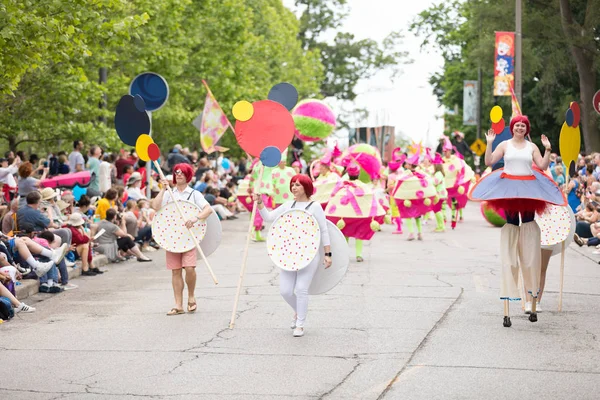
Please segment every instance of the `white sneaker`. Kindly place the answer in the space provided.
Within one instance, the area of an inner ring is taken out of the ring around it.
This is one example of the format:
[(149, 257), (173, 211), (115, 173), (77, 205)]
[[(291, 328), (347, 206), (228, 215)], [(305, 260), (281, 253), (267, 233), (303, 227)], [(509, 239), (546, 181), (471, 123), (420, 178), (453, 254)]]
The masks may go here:
[(295, 329), (296, 327), (296, 320), (295, 318), (292, 322), (291, 327), (291, 329)]
[(536, 312), (538, 313), (542, 312), (542, 311), (540, 303), (537, 303), (536, 306)]
[(66, 243), (65, 243), (60, 246), (60, 247), (53, 250), (53, 253), (51, 258), (55, 264), (59, 264), (63, 259), (66, 254), (67, 250), (68, 247)]
[(66, 266), (70, 268), (75, 266), (76, 264), (77, 263), (67, 260), (65, 260), (65, 262)]
[(525, 307), (525, 309), (524, 313), (527, 314), (531, 314), (532, 310), (532, 303), (530, 302), (526, 302)]
[(302, 327), (296, 327), (293, 332), (293, 336), (296, 337), (300, 337), (304, 336), (304, 328)]
[(23, 312), (26, 313), (31, 313), (36, 311), (37, 310), (33, 307), (29, 306), (24, 303), (21, 302), (19, 306), (15, 308), (15, 313)]
[(65, 285), (60, 285), (61, 288), (66, 291), (78, 288), (78, 286), (74, 284), (70, 283), (69, 283)]
[(38, 264), (39, 264), (37, 268), (35, 268), (35, 272), (38, 277), (42, 277), (43, 276), (55, 265), (54, 261), (49, 261), (44, 263), (38, 262)]

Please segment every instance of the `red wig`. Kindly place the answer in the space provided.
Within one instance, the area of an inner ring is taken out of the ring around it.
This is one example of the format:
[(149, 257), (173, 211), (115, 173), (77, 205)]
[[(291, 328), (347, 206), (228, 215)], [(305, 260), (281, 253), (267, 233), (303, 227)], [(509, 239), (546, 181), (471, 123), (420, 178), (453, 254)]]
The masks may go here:
[(173, 174), (173, 183), (176, 184), (176, 176), (175, 172), (179, 170), (181, 170), (185, 177), (187, 183), (191, 182), (194, 172), (192, 168), (189, 164), (183, 163), (179, 163), (181, 164), (177, 164), (172, 168)]
[(524, 123), (526, 126), (526, 134), (527, 136), (530, 132), (530, 123), (528, 117), (524, 115), (520, 115), (511, 119), (510, 123), (510, 127), (511, 135), (514, 135), (513, 130), (514, 129), (514, 125), (519, 122)]
[(291, 178), (290, 183), (290, 190), (291, 192), (292, 185), (297, 182), (301, 184), (304, 189), (306, 196), (310, 198), (314, 193), (314, 187), (312, 181), (309, 176), (301, 174), (298, 174)]

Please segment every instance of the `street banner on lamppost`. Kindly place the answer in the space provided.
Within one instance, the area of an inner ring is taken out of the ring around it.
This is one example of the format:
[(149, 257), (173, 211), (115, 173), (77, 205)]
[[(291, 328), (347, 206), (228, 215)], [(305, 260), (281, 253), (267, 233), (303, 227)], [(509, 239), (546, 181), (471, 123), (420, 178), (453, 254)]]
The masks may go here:
[(514, 85), (515, 76), (514, 75), (514, 63), (515, 49), (514, 42), (515, 36), (514, 32), (496, 32), (495, 53), (494, 91), (494, 96), (511, 96), (511, 89)]
[(477, 126), (477, 102), (478, 96), (477, 85), (478, 81), (464, 81), (463, 94), (463, 125), (468, 126)]

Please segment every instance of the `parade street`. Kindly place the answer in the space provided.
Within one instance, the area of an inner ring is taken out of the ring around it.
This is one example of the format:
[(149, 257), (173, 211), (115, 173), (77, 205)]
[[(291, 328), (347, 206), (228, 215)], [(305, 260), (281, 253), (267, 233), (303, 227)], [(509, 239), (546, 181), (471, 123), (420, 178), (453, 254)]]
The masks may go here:
[(600, 388), (600, 257), (573, 244), (566, 251), (563, 313), (557, 312), (559, 284), (560, 256), (552, 257), (538, 323), (530, 323), (518, 302), (511, 303), (512, 328), (502, 327), (503, 306), (499, 298), (500, 269), (498, 253), (500, 229), (489, 226), (482, 218), (477, 204), (469, 203), (458, 229), (441, 234), (430, 233), (435, 224), (424, 225), (424, 241), (407, 242), (406, 235), (392, 235), (388, 224), (364, 248), (365, 263), (352, 262), (342, 283), (326, 295), (311, 296), (304, 338), (293, 338), (290, 326), (293, 314), (278, 292), (278, 269), (268, 260), (265, 243), (251, 243), (246, 277), (234, 330), (228, 328), (247, 230), (247, 214), (223, 224), (223, 242), (209, 260), (221, 284), (215, 287), (202, 263), (198, 268), (197, 313), (166, 317), (173, 304), (170, 274), (165, 268), (164, 251), (149, 253), (154, 263), (108, 264), (105, 275), (75, 279), (78, 289), (56, 295), (38, 294), (28, 300), (38, 311), (32, 314), (20, 314), (12, 322), (1, 325), (0, 364), (3, 368), (0, 398), (14, 400), (62, 399), (66, 400), (151, 398), (156, 399), (490, 399), (597, 399)]

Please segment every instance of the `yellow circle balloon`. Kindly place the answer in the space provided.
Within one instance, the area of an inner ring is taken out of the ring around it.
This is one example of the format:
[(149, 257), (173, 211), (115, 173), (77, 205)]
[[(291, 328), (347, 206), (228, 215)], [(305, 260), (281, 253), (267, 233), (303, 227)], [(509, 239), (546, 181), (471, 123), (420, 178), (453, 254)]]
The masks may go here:
[(235, 118), (239, 121), (247, 121), (251, 119), (254, 111), (253, 106), (250, 102), (244, 100), (236, 103), (233, 107), (232, 111)]
[(570, 167), (570, 163), (577, 160), (581, 145), (581, 136), (579, 127), (569, 127), (565, 121), (561, 129), (559, 140), (559, 148), (561, 157), (567, 169)]
[(153, 139), (147, 134), (142, 134), (137, 138), (135, 148), (139, 158), (144, 161), (150, 161), (150, 157), (148, 153), (148, 147), (153, 143)]
[(496, 106), (493, 107), (490, 112), (490, 118), (493, 124), (497, 123), (501, 120), (503, 116), (503, 112), (501, 107), (496, 105)]

